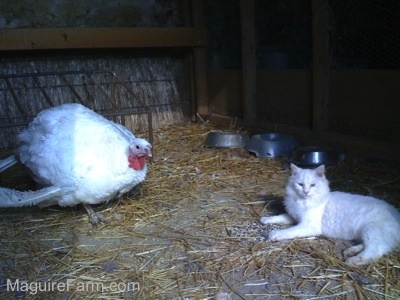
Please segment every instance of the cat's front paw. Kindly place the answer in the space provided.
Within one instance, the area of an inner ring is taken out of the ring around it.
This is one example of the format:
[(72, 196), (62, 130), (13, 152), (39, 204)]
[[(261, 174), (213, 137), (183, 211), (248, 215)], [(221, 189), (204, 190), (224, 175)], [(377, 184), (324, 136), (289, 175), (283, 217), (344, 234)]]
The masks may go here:
[(262, 217), (259, 219), (260, 223), (264, 224), (264, 225), (273, 223), (272, 220), (273, 222), (273, 217)]
[(280, 241), (286, 239), (286, 237), (282, 230), (271, 230), (268, 235), (268, 240), (273, 241)]
[(343, 253), (344, 257), (348, 258), (356, 255), (361, 252), (364, 248), (363, 244), (357, 244), (359, 245), (352, 246), (346, 249)]
[(292, 217), (291, 217), (287, 214), (282, 214), (280, 215), (270, 216), (262, 217), (260, 218), (260, 222), (263, 224), (281, 224), (290, 225), (294, 223), (294, 221)]
[(368, 258), (361, 255), (359, 255), (351, 257), (346, 260), (346, 263), (351, 266), (357, 266), (364, 265), (368, 264), (372, 262), (372, 260)]

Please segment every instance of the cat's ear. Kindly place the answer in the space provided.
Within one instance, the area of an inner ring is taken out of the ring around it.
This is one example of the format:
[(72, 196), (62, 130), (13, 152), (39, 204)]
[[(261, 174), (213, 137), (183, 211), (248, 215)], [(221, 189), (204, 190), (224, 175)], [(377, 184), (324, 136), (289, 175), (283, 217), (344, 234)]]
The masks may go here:
[(292, 162), (290, 165), (292, 175), (294, 175), (298, 173), (299, 173), (300, 170), (301, 169), (294, 164)]
[(314, 170), (314, 172), (318, 175), (316, 176), (323, 177), (324, 177), (325, 173), (325, 165), (321, 165)]

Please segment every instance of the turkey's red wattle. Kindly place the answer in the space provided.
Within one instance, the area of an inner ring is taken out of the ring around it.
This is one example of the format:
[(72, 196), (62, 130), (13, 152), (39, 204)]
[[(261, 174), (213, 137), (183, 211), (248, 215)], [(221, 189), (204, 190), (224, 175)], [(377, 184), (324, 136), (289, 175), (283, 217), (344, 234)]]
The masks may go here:
[(129, 163), (129, 167), (139, 171), (143, 169), (146, 163), (146, 157), (144, 156), (139, 157), (137, 156), (129, 156), (128, 159)]

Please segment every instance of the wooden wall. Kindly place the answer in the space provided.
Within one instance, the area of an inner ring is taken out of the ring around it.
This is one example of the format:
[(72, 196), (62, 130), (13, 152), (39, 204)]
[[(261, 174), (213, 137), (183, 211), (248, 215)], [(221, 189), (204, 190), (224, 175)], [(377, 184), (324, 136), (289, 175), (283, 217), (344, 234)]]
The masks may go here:
[[(367, 65), (362, 63), (357, 67), (357, 56), (353, 57), (354, 65), (342, 65), (334, 61), (332, 41), (332, 25), (346, 29), (343, 24), (333, 23), (331, 5), (338, 1), (310, 0), (311, 23), (309, 28), (311, 40), (311, 61), (303, 66), (292, 66), (284, 60), (285, 56), (278, 57), (267, 64), (261, 64), (267, 58), (256, 52), (273, 48), (266, 46), (261, 49), (256, 42), (261, 39), (259, 29), (254, 26), (261, 13), (245, 0), (236, 2), (236, 11), (240, 12), (241, 68), (234, 68), (235, 64), (227, 62), (216, 64), (212, 60), (208, 73), (209, 112), (243, 119), (248, 127), (254, 131), (277, 131), (294, 134), (300, 137), (316, 143), (329, 143), (338, 144), (348, 150), (357, 150), (383, 156), (400, 159), (400, 69), (385, 62), (384, 69), (379, 69), (379, 65)], [(230, 31), (236, 33), (234, 24), (229, 24), (218, 40), (219, 48), (230, 48), (222, 43), (224, 39), (232, 45), (232, 51), (236, 51), (235, 44), (226, 38)], [(380, 55), (391, 55), (397, 64), (395, 53), (400, 53), (397, 44), (391, 43)], [(376, 36), (368, 37), (373, 46), (384, 47), (374, 41), (381, 38), (376, 30)], [(284, 1), (280, 5), (287, 5), (282, 9), (285, 13), (295, 2)], [(294, 50), (287, 48), (285, 54), (288, 58)], [(395, 37), (397, 33), (393, 30), (384, 33)], [(210, 37), (208, 49), (213, 49), (213, 41)], [(211, 52), (209, 58), (215, 60), (215, 53)], [(399, 6), (395, 2), (391, 2), (391, 6)], [(250, 2), (260, 5), (258, 0)], [(263, 33), (268, 32), (268, 28), (264, 28)], [(216, 29), (208, 27), (209, 32)], [(230, 11), (231, 16), (236, 13)], [(387, 21), (389, 28), (391, 23)]]

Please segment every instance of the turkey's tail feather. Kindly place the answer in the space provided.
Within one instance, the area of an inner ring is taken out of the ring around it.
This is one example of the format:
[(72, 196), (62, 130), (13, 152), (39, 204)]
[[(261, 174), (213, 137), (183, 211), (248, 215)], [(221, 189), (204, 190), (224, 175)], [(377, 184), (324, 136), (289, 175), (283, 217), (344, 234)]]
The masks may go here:
[(13, 154), (12, 156), (7, 157), (6, 159), (0, 160), (0, 172), (2, 172), (7, 169), (9, 168), (18, 162), (18, 161)]
[(5, 188), (0, 188), (0, 208), (13, 207), (19, 207), (37, 205), (44, 201), (46, 201), (62, 195), (62, 190), (58, 187), (48, 187), (35, 191), (19, 191), (11, 189)]

